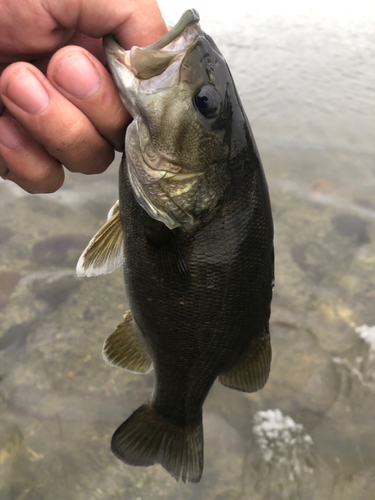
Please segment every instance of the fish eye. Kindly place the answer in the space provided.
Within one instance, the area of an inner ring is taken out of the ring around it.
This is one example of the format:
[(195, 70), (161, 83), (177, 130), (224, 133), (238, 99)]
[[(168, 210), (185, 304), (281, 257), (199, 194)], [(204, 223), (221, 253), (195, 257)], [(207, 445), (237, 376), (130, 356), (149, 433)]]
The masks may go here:
[(219, 94), (215, 88), (211, 85), (205, 85), (198, 89), (194, 96), (194, 100), (195, 106), (202, 115), (207, 118), (212, 118), (217, 115), (220, 108), (221, 99)]

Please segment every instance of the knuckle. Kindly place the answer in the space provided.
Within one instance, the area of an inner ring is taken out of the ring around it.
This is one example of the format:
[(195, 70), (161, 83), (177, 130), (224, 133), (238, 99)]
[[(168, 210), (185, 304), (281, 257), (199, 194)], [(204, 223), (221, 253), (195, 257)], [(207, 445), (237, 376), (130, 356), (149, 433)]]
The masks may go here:
[(66, 123), (62, 122), (60, 125), (59, 133), (51, 139), (51, 149), (55, 152), (63, 152), (68, 151), (71, 156), (78, 155), (90, 145), (90, 133), (88, 125), (82, 120), (77, 120), (73, 122), (67, 121)]
[(23, 172), (19, 172), (13, 175), (15, 182), (26, 191), (31, 194), (46, 193), (52, 193), (57, 191), (63, 184), (65, 175), (62, 166), (53, 165), (53, 167), (48, 166), (47, 169), (28, 169)]
[(48, 194), (56, 192), (62, 186), (64, 181), (64, 177), (58, 177), (60, 178), (48, 179), (43, 179), (43, 181), (36, 179), (29, 179), (25, 182), (21, 183), (20, 186), (26, 191), (31, 194)]
[(48, 152), (54, 157), (59, 159), (69, 170), (90, 174), (100, 173), (105, 171), (113, 160), (114, 156), (113, 148), (104, 137), (97, 132), (92, 125), (88, 126), (86, 122), (78, 120), (72, 126), (68, 126), (54, 139), (54, 143), (47, 148)]
[(100, 174), (107, 170), (108, 167), (110, 166), (114, 159), (114, 152), (113, 148), (108, 148), (108, 151), (106, 152), (103, 151), (101, 155), (97, 155), (93, 158), (93, 162), (90, 165), (90, 171), (86, 173), (93, 174)]

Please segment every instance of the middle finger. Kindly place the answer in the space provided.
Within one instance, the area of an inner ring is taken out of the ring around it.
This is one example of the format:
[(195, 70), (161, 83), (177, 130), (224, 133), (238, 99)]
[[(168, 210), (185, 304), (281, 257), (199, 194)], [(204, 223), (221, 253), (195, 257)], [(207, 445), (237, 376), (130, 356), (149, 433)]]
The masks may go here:
[(112, 160), (113, 156), (113, 147), (97, 130), (87, 116), (57, 90), (39, 70), (29, 63), (19, 62), (7, 67), (1, 75), (0, 84), (0, 94), (4, 104), (9, 111), (50, 154), (72, 171), (86, 173), (99, 173), (105, 170)]

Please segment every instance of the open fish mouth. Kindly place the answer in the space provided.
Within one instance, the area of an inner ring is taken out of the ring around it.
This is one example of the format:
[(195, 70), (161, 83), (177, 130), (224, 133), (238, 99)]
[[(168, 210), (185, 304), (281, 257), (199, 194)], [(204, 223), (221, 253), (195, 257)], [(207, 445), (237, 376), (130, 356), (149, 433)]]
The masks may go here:
[(133, 47), (128, 51), (122, 48), (116, 41), (112, 35), (108, 35), (103, 38), (103, 44), (107, 58), (111, 66), (118, 67), (118, 64), (122, 65), (131, 70), (135, 77), (142, 80), (148, 79), (161, 74), (175, 61), (181, 58), (194, 41), (198, 35), (202, 33), (197, 23), (199, 22), (199, 14), (193, 9), (186, 11), (177, 24), (167, 33), (163, 37), (147, 47)]
[(177, 24), (160, 39), (148, 46), (142, 48), (135, 46), (128, 50), (121, 47), (112, 35), (106, 35), (103, 39), (103, 46), (112, 75), (115, 80), (120, 92), (120, 96), (125, 106), (134, 118), (139, 114), (139, 108), (137, 104), (139, 91), (152, 93), (172, 86), (178, 83), (179, 71), (179, 66), (187, 52), (192, 49), (198, 37), (203, 34), (199, 24), (199, 15), (193, 8), (185, 12)]

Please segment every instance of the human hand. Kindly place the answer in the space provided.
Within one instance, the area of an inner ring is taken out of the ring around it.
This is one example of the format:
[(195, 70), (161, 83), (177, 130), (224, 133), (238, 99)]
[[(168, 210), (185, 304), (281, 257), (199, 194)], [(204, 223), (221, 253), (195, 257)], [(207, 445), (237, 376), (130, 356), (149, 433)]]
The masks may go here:
[(47, 0), (0, 0), (0, 175), (16, 183), (28, 192), (53, 192), (60, 188), (64, 180), (64, 171), (62, 164), (71, 171), (92, 174), (103, 172), (113, 160), (115, 149), (123, 149), (125, 129), (131, 118), (120, 100), (117, 88), (104, 66), (105, 60), (100, 38), (111, 32), (123, 47), (128, 48), (134, 45), (143, 46), (151, 44), (165, 34), (167, 30), (155, 0)]

